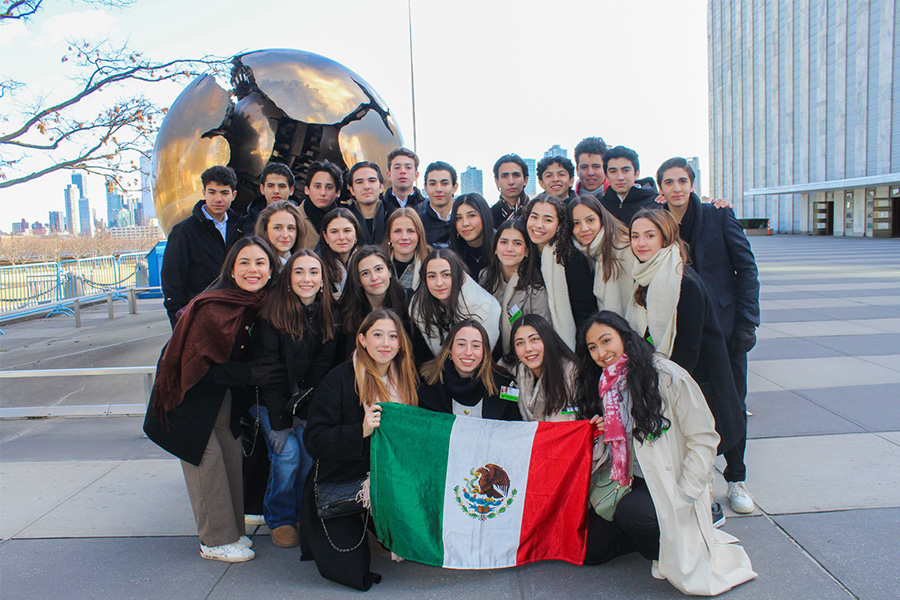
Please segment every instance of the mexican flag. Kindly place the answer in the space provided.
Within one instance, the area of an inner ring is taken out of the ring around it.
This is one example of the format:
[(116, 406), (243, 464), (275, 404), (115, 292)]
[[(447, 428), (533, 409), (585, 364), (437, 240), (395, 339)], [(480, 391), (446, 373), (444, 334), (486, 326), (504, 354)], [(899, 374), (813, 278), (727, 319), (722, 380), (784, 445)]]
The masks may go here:
[(538, 422), (510, 422), (454, 416), (403, 405), (382, 403), (383, 417), (372, 439), (370, 488), (373, 518), (379, 540), (400, 557), (429, 565), (463, 569), (487, 569), (513, 566), (541, 560), (562, 560), (582, 565), (585, 553), (590, 461), (594, 429), (587, 421), (554, 423)]

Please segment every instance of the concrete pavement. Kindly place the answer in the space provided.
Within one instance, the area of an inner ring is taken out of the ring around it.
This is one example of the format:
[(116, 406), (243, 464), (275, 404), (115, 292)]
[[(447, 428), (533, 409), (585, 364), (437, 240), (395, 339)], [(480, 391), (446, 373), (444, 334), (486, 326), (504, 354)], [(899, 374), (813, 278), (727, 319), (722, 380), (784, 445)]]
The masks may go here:
[[(748, 485), (760, 508), (752, 515), (738, 517), (729, 511), (725, 530), (741, 539), (760, 577), (726, 594), (727, 598), (897, 598), (900, 594), (900, 572), (895, 541), (900, 530), (900, 313), (900, 240), (776, 236), (750, 238), (761, 269), (763, 325), (750, 362)], [(359, 594), (320, 579), (313, 564), (299, 562), (299, 549), (275, 549), (264, 527), (253, 533), (257, 558), (247, 564), (229, 565), (199, 559), (196, 532), (178, 462), (140, 435), (141, 417), (93, 417), (0, 421), (0, 594), (4, 598), (343, 598)], [(373, 568), (385, 577), (368, 595), (381, 598), (682, 598), (667, 582), (651, 579), (648, 562), (633, 554), (593, 569), (551, 562), (488, 572), (450, 571), (376, 557)], [(124, 315), (108, 322), (105, 307), (86, 310), (81, 331), (66, 317), (8, 325), (0, 339), (1, 369), (153, 365), (170, 330), (158, 300), (141, 302), (138, 315)], [(139, 378), (2, 380), (0, 408), (59, 405), (95, 406), (145, 403)], [(717, 475), (716, 496), (724, 496), (724, 481)]]

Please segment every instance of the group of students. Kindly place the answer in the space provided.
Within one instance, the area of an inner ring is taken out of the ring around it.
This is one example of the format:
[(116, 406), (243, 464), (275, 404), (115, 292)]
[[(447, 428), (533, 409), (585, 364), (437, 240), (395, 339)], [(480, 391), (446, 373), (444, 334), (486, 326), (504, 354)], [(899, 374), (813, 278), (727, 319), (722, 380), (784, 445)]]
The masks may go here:
[[(587, 138), (576, 157), (600, 155), (604, 171), (595, 189), (570, 190), (574, 166), (559, 158), (538, 167), (545, 193), (529, 200), (524, 194), (528, 166), (514, 154), (501, 157), (493, 170), (501, 199), (491, 208), (479, 193), (454, 197), (456, 173), (445, 163), (432, 163), (426, 172), (426, 199), (414, 186), (419, 159), (407, 149), (394, 150), (388, 160), (405, 162), (405, 198), (398, 198), (396, 172), (386, 193), (376, 163), (357, 163), (346, 176), (353, 204), (337, 206), (343, 179), (338, 168), (325, 160), (310, 167), (303, 203), (292, 203), (293, 180), (281, 165), (267, 167), (260, 185), (265, 202), (254, 202), (242, 222), (256, 234), (236, 241), (226, 255), (216, 283), (176, 312), (173, 334), (160, 359), (144, 430), (150, 438), (181, 459), (205, 558), (241, 563), (255, 556), (245, 530), (240, 418), (247, 409), (262, 427), (271, 465), (265, 490), (264, 515), (276, 546), (301, 545), (303, 557), (314, 559), (322, 576), (364, 591), (381, 578), (370, 570), (370, 547), (364, 543), (368, 518), (355, 515), (320, 520), (316, 507), (317, 483), (351, 481), (368, 473), (369, 439), (381, 420), (380, 402), (398, 402), (472, 418), (539, 421), (590, 419), (600, 434), (594, 452), (594, 472), (611, 463), (613, 478), (629, 489), (606, 519), (589, 506), (586, 564), (599, 564), (634, 550), (653, 562), (653, 572), (687, 593), (715, 595), (755, 576), (745, 553), (730, 536), (712, 528), (724, 520), (710, 495), (715, 455), (725, 453), (729, 500), (740, 513), (754, 508), (744, 486), (746, 353), (754, 343), (759, 310), (749, 302), (756, 274), (749, 246), (732, 212), (705, 204), (691, 191), (693, 171), (682, 158), (666, 160), (656, 175), (664, 199), (637, 186), (637, 157), (630, 149), (597, 147), (596, 138)], [(632, 212), (625, 224), (605, 207), (611, 189), (621, 215)], [(729, 295), (711, 297), (707, 275)]]

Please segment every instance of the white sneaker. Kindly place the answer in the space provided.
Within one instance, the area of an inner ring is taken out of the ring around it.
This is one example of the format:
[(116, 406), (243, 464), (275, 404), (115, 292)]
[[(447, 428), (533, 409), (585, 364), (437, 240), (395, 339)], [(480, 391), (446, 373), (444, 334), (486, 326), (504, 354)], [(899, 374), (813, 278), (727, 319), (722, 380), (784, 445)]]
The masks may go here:
[(743, 482), (727, 482), (727, 492), (726, 496), (730, 499), (732, 510), (737, 513), (744, 514), (750, 513), (754, 511), (754, 502), (747, 491)]
[(244, 515), (245, 523), (245, 527), (251, 527), (265, 525), (265, 520), (263, 515), (246, 514)]
[(252, 539), (245, 535), (242, 535), (237, 542), (234, 543), (234, 545), (239, 545), (248, 548), (252, 548), (253, 544)]
[(200, 553), (202, 558), (232, 563), (246, 562), (253, 559), (256, 556), (254, 551), (238, 543), (234, 543), (211, 547), (200, 544)]

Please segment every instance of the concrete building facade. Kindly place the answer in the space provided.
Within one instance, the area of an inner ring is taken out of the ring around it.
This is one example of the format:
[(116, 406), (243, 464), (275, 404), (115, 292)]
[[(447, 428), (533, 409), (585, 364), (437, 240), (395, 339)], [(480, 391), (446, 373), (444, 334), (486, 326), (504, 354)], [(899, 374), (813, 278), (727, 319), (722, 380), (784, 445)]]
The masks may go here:
[(460, 194), (476, 193), (483, 196), (483, 171), (469, 165), (466, 170), (460, 175)]
[(740, 218), (767, 218), (773, 231), (854, 236), (900, 236), (900, 0), (709, 0), (708, 9), (710, 184), (709, 196), (731, 199)]

